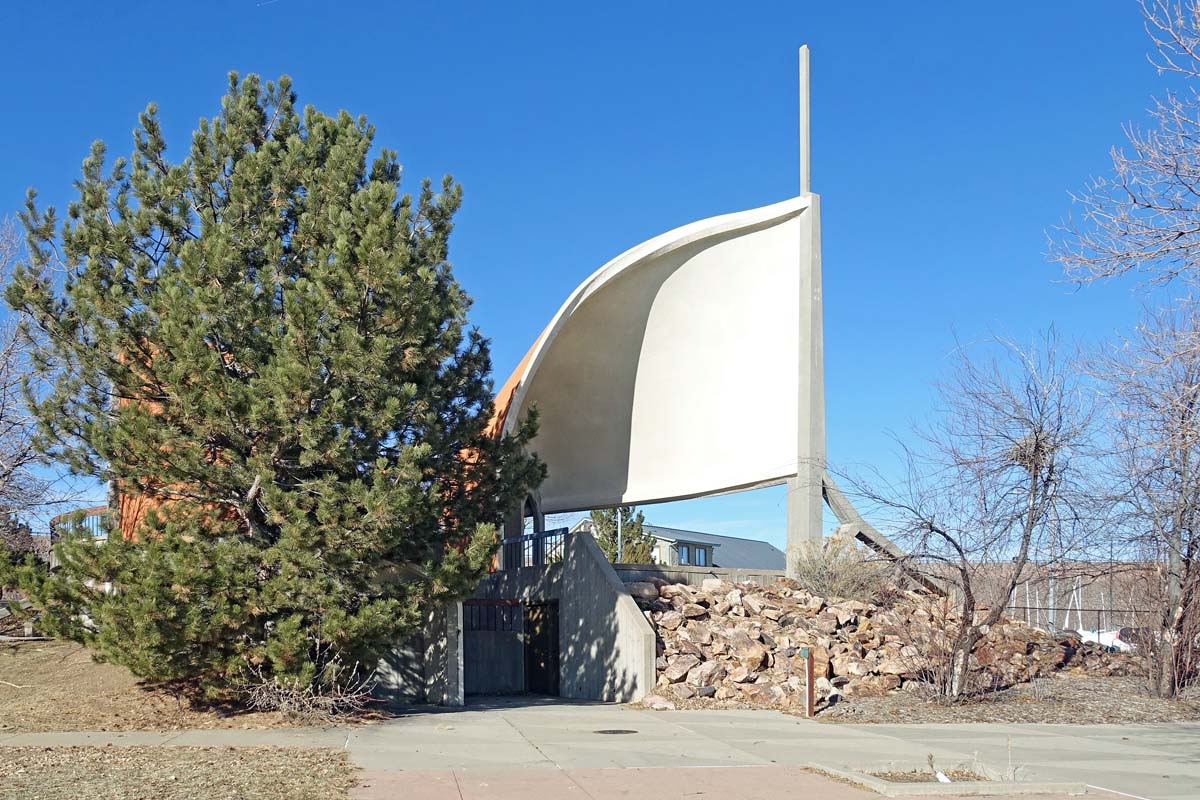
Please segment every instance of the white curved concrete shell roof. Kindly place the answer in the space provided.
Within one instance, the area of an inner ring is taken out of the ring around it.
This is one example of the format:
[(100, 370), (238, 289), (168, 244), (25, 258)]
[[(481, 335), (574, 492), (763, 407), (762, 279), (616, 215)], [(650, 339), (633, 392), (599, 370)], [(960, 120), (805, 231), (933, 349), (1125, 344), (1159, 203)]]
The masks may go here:
[(815, 196), (808, 194), (761, 208), (709, 218), (660, 235), (617, 256), (585, 280), (567, 299), (513, 377), (503, 425), (508, 432), (536, 405), (542, 422), (532, 448), (548, 466), (548, 476), (540, 491), (541, 511), (549, 513), (679, 499), (781, 483), (799, 472), (798, 427), (803, 357), (812, 357), (801, 331), (801, 302), (820, 245)]

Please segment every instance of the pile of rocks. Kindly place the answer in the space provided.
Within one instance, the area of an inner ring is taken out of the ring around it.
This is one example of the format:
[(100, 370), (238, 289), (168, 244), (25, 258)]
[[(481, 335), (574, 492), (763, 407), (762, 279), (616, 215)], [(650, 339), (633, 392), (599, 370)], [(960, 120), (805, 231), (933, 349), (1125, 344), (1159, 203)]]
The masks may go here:
[[(698, 587), (655, 580), (627, 585), (657, 633), (657, 690), (643, 702), (650, 707), (668, 708), (677, 704), (776, 708), (803, 707), (805, 691), (805, 663), (800, 649), (808, 647), (813, 660), (817, 701), (827, 703), (840, 697), (876, 696), (899, 689), (930, 691), (947, 669), (946, 632), (957, 627), (953, 612), (946, 600), (905, 592), (886, 605), (815, 596), (788, 579), (766, 586), (707, 579)], [(1085, 671), (1107, 675), (1125, 673), (1129, 661), (1069, 636), (1056, 637), (1016, 621), (1004, 619), (988, 629), (972, 659), (973, 679), (978, 687), (1003, 688), (1060, 670)]]

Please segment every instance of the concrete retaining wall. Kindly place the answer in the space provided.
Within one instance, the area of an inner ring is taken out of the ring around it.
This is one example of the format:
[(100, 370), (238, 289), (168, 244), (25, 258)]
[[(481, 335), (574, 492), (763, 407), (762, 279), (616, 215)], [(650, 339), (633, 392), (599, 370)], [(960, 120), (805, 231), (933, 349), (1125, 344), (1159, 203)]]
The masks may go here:
[[(510, 569), (491, 574), (478, 587), (474, 597), (480, 599), (538, 602), (557, 600), (559, 612), (559, 683), (561, 697), (627, 702), (643, 698), (654, 686), (655, 633), (590, 534), (581, 531), (566, 538), (563, 562), (544, 566)], [(472, 663), (501, 663), (504, 652), (481, 652), (468, 655)], [(513, 665), (503, 662), (505, 671)]]
[(377, 685), (374, 694), (386, 702), (403, 705), (426, 703), (451, 706), (462, 706), (464, 702), (463, 687), (462, 605), (456, 602), (444, 605), (431, 612), (423, 630), (395, 648), (376, 668)]
[(644, 581), (651, 577), (655, 577), (675, 583), (698, 585), (706, 578), (719, 578), (733, 583), (748, 582), (764, 585), (769, 584), (785, 576), (783, 570), (766, 570), (651, 564), (616, 564), (615, 571), (624, 583)]

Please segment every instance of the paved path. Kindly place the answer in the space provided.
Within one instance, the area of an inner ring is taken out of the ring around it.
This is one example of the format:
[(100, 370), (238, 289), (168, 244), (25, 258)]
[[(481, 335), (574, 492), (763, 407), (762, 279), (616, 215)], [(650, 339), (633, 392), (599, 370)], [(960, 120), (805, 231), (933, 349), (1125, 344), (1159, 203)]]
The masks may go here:
[(809, 763), (856, 769), (920, 767), (931, 752), (941, 768), (977, 761), (985, 768), (1001, 773), (1015, 766), (1022, 780), (1081, 782), (1152, 800), (1200, 799), (1200, 723), (1125, 726), (975, 725), (843, 725), (821, 724), (772, 712), (752, 711), (649, 712), (616, 705), (548, 702), (531, 703), (512, 700), (460, 710), (426, 710), (383, 723), (355, 728), (191, 731), (172, 733), (76, 733), (20, 734), (0, 737), (0, 745), (135, 744), (186, 746), (284, 745), (345, 748), (365, 773), (357, 798), (455, 799), (569, 797), (604, 799), (637, 795), (660, 797), (734, 796), (741, 800), (786, 796), (855, 800), (873, 795), (800, 772)]
[(718, 767), (709, 769), (701, 768), (463, 770), (364, 773), (362, 785), (351, 793), (356, 800), (545, 800), (614, 800), (631, 798), (660, 800), (693, 799), (749, 800), (881, 800), (878, 795), (795, 768), (779, 767)]

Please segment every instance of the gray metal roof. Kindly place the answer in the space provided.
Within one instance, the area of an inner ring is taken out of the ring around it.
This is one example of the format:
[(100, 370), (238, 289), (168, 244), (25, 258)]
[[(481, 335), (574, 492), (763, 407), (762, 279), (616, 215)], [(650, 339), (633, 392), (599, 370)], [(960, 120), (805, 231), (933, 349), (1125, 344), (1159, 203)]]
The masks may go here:
[(785, 554), (771, 544), (761, 541), (651, 525), (646, 524), (643, 528), (657, 538), (673, 542), (682, 542), (714, 546), (712, 557), (713, 566), (731, 568), (775, 570), (784, 570), (786, 565)]

